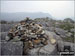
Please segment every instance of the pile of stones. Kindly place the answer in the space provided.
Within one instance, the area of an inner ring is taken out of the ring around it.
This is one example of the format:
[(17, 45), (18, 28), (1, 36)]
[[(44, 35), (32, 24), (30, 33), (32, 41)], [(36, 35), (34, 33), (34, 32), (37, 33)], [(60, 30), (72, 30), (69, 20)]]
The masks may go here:
[(23, 51), (24, 49), (24, 54), (27, 54), (28, 50), (35, 48), (44, 46), (48, 44), (47, 42), (48, 38), (48, 37), (45, 33), (41, 24), (37, 24), (34, 20), (32, 20), (27, 17), (26, 19), (21, 21), (16, 25), (13, 27), (11, 28), (13, 29), (10, 29), (7, 36), (6, 37), (6, 41), (14, 41), (12, 42), (16, 41), (14, 42), (21, 41), (23, 42), (23, 49), (24, 47)]

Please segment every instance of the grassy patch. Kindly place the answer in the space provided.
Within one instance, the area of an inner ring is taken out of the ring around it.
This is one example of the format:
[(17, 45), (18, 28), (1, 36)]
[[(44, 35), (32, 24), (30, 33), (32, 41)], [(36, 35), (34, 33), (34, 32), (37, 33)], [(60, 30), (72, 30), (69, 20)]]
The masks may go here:
[(75, 38), (73, 37), (67, 37), (62, 39), (65, 41), (74, 43)]

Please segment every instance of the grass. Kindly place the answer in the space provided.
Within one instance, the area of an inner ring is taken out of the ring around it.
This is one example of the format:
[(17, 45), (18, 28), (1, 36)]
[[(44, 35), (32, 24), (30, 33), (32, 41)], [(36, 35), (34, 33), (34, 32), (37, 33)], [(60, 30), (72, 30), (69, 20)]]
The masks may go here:
[(67, 37), (62, 39), (65, 41), (74, 43), (75, 41), (74, 42), (75, 38), (73, 37)]

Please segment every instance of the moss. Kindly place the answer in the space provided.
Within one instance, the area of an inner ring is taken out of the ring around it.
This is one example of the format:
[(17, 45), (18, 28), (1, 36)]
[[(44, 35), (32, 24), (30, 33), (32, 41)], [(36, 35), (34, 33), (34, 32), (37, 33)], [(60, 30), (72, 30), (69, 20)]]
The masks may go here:
[(74, 37), (67, 37), (62, 39), (65, 41), (74, 43), (74, 39), (75, 39)]
[(65, 30), (68, 30), (70, 33), (70, 30), (74, 28), (74, 25), (70, 23), (66, 22), (64, 22), (64, 23), (59, 25), (59, 27)]

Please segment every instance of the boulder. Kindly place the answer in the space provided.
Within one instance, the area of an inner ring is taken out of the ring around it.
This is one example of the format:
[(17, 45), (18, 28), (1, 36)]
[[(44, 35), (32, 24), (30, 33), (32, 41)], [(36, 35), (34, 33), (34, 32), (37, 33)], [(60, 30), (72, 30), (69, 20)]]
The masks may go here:
[(1, 42), (1, 55), (22, 55), (23, 49), (23, 43), (21, 42)]
[(67, 42), (59, 41), (58, 42), (58, 49), (60, 49), (60, 51), (64, 51), (64, 46), (70, 46), (70, 50), (73, 51), (75, 51), (75, 47), (74, 49), (75, 45), (74, 43)]
[(46, 30), (45, 33), (46, 34), (48, 35), (48, 44), (42, 47), (31, 49), (29, 52), (29, 54), (38, 54), (39, 53), (41, 55), (51, 54), (49, 55), (53, 54), (57, 54), (56, 46), (56, 42), (55, 44), (52, 44), (50, 40), (53, 39), (57, 40), (55, 41), (59, 40), (55, 38), (59, 38), (56, 36), (55, 37), (53, 32), (50, 32)]
[(0, 27), (1, 25), (0, 30), (1, 28), (0, 32), (6, 32), (10, 30), (8, 29), (10, 29), (15, 25), (13, 24), (1, 24)]
[(0, 36), (2, 42), (3, 39), (4, 41), (7, 35), (7, 32), (0, 32)]
[(61, 36), (63, 38), (67, 37), (66, 32), (67, 34), (67, 31), (59, 28), (55, 28), (55, 32), (56, 34)]

